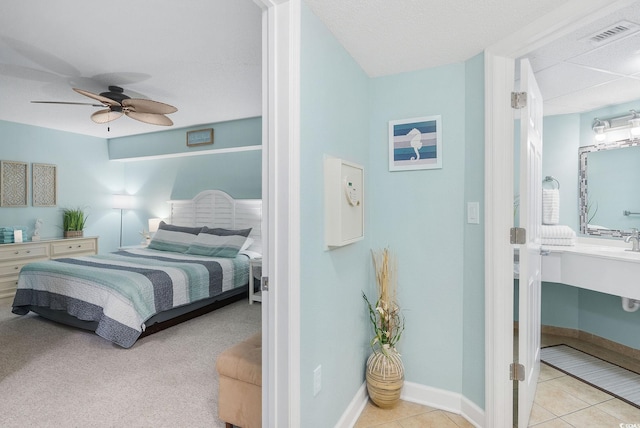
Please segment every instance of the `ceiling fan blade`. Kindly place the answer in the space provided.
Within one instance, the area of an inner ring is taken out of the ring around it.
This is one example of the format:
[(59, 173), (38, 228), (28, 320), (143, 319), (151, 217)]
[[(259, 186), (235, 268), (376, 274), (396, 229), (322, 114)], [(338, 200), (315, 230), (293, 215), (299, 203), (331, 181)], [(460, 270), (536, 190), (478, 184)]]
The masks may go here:
[(168, 114), (176, 112), (178, 110), (175, 107), (164, 103), (151, 100), (143, 99), (126, 99), (122, 101), (122, 107), (129, 107), (133, 109), (133, 111), (140, 113)]
[(131, 111), (125, 111), (125, 114), (129, 117), (142, 122), (155, 125), (169, 126), (173, 125), (172, 120), (162, 114), (144, 113), (137, 112)]
[(87, 105), (95, 107), (104, 107), (104, 105), (102, 104), (83, 103), (79, 102), (73, 102), (53, 101), (31, 101), (31, 103), (55, 104), (76, 105)]
[(99, 101), (105, 105), (106, 106), (120, 106), (120, 103), (109, 98), (96, 94), (81, 89), (73, 88), (74, 91), (81, 94)]
[(103, 124), (117, 119), (122, 116), (123, 112), (114, 112), (109, 109), (105, 109), (96, 112), (91, 115), (91, 119), (96, 123)]

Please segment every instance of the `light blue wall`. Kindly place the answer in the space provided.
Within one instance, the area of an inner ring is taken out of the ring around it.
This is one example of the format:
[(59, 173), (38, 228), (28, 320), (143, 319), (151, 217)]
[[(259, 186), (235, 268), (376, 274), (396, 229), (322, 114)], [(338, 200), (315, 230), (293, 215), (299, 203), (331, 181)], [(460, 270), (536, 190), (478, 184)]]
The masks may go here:
[[(109, 140), (109, 152), (119, 160), (114, 162), (124, 165), (125, 183), (124, 193), (136, 195), (136, 209), (125, 213), (123, 224), (124, 233), (123, 245), (133, 245), (139, 243), (141, 239), (139, 232), (143, 229), (147, 229), (147, 219), (154, 217), (167, 218), (169, 214), (169, 206), (165, 201), (173, 199), (190, 199), (202, 190), (215, 189), (223, 190), (235, 198), (261, 198), (261, 150), (209, 154), (202, 151), (261, 145), (262, 129), (261, 117), (201, 125), (194, 128), (173, 129), (165, 131)], [(185, 140), (186, 131), (197, 128), (214, 128), (214, 145), (187, 147)], [(192, 153), (201, 153), (199, 155), (155, 160), (137, 159), (147, 156)]]
[(464, 176), (465, 188), (464, 201), (476, 201), (480, 203), (480, 225), (464, 223), (464, 255), (463, 326), (463, 364), (462, 373), (463, 377), (462, 394), (484, 409), (484, 365), (485, 361), (484, 318), (484, 223), (482, 214), (484, 211), (484, 108), (484, 55), (479, 55), (465, 62), (465, 159)]
[[(152, 155), (187, 153), (217, 149), (256, 145), (261, 145), (261, 117), (205, 124), (188, 128), (167, 129), (162, 131), (109, 140), (109, 154), (111, 159), (118, 159), (133, 158)], [(214, 128), (214, 141), (213, 145), (186, 147), (186, 135), (187, 131), (206, 128)]]
[[(24, 208), (0, 207), (0, 226), (27, 226), (31, 235), (36, 218), (41, 218), (44, 222), (41, 234), (42, 238), (62, 237), (62, 217), (61, 208), (70, 207), (86, 207), (88, 218), (85, 236), (100, 236), (99, 245), (100, 252), (110, 251), (118, 245), (119, 237), (119, 212), (111, 208), (112, 193), (123, 186), (124, 165), (108, 161), (107, 141), (103, 139), (4, 121), (0, 121), (0, 134), (2, 138), (0, 156), (1, 160), (55, 164), (57, 168), (57, 177), (58, 207), (31, 207), (31, 177), (29, 177), (29, 206)], [(29, 165), (29, 176), (32, 171)]]
[[(578, 158), (580, 119), (580, 114), (568, 114), (545, 117), (543, 124), (543, 137), (544, 145), (543, 150), (542, 177), (553, 176), (560, 182), (560, 224), (569, 225), (577, 234), (579, 230), (578, 211)], [(543, 188), (552, 188), (551, 183), (544, 183)]]
[[(371, 204), (370, 214), (374, 248), (388, 246), (398, 254), (399, 300), (406, 317), (406, 330), (399, 347), (405, 366), (405, 377), (407, 381), (459, 393), (462, 389), (463, 329), (463, 297), (465, 182), (465, 65), (461, 63), (447, 66), (373, 79), (372, 83), (371, 146), (370, 187), (376, 191)], [(442, 115), (443, 169), (388, 172), (388, 121), (429, 115)]]
[[(302, 3), (301, 72), (301, 226), (301, 309), (301, 427), (334, 427), (364, 381), (364, 363), (369, 353), (370, 327), (361, 293), (372, 289), (372, 269), (370, 261), (370, 237), (373, 233), (369, 219), (374, 209), (373, 200), (377, 192), (371, 185), (371, 171), (369, 159), (369, 79), (355, 62), (307, 6)], [(324, 247), (324, 205), (323, 160), (325, 155), (341, 158), (364, 166), (365, 184), (364, 204), (366, 223), (364, 240), (328, 252)], [(317, 396), (313, 396), (313, 371), (318, 365), (322, 365), (322, 390)]]
[[(466, 201), (479, 201), (482, 213), (484, 201), (484, 64), (482, 54), (464, 63), (369, 80), (323, 25), (303, 3), (302, 16), (302, 104), (301, 109), (302, 163), (302, 243), (301, 362), (302, 426), (333, 426), (364, 381), (364, 363), (370, 351), (368, 344), (371, 333), (360, 291), (375, 296), (376, 290), (370, 250), (389, 246), (398, 256), (399, 296), (407, 327), (399, 346), (405, 365), (407, 381), (466, 395), (480, 407), (484, 407), (484, 231), (481, 225), (465, 225)], [(322, 160), (324, 155), (340, 157), (365, 165), (365, 241), (328, 252), (323, 249), (323, 225)], [(388, 121), (430, 115), (442, 115), (443, 169), (388, 172)], [(323, 368), (323, 390), (316, 398), (312, 393), (312, 372), (320, 363)]]
[[(123, 245), (135, 245), (141, 241), (140, 231), (147, 228), (147, 219), (151, 217), (165, 217), (169, 215), (167, 199), (189, 199), (202, 190), (216, 188), (226, 191), (236, 198), (261, 198), (261, 150), (236, 153), (212, 154), (158, 160), (114, 161), (109, 159), (109, 150), (122, 158), (183, 152), (187, 150), (184, 138), (186, 130), (173, 130), (118, 139), (109, 140), (4, 121), (0, 121), (0, 134), (3, 142), (0, 151), (0, 159), (4, 160), (56, 164), (58, 174), (58, 207), (0, 208), (0, 226), (28, 226), (32, 231), (36, 218), (44, 219), (41, 237), (62, 237), (62, 207), (86, 207), (89, 216), (85, 236), (99, 236), (99, 249), (101, 253), (114, 251), (118, 248), (120, 236), (120, 211), (112, 208), (113, 194), (124, 193), (135, 195), (135, 209), (123, 211)], [(200, 146), (207, 148), (222, 148), (261, 144), (261, 117), (204, 125), (215, 129), (214, 146)], [(160, 142), (156, 148), (155, 141)], [(195, 151), (203, 150), (199, 147)]]

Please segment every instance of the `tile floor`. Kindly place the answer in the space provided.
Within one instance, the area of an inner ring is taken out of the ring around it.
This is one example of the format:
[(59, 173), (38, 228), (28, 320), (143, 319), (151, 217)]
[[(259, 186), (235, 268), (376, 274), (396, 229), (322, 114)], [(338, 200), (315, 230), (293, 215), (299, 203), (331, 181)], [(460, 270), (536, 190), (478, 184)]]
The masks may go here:
[[(542, 364), (540, 377), (529, 426), (539, 428), (589, 427), (594, 428), (640, 427), (640, 409), (630, 405), (548, 366)], [(393, 410), (382, 410), (369, 402), (360, 416), (354, 428), (411, 428), (416, 427), (453, 428), (474, 426), (459, 415), (402, 400)], [(616, 353), (610, 350), (576, 339), (544, 334), (542, 338), (542, 346), (564, 343), (628, 369), (640, 373), (640, 361)]]

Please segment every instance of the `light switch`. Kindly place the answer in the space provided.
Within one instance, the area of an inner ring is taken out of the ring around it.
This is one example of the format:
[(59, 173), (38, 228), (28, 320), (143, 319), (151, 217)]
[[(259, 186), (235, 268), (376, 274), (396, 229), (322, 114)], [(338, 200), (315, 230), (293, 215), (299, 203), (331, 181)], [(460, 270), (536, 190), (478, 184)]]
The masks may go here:
[(478, 224), (480, 223), (479, 214), (479, 202), (468, 202), (467, 205), (467, 223), (472, 224)]

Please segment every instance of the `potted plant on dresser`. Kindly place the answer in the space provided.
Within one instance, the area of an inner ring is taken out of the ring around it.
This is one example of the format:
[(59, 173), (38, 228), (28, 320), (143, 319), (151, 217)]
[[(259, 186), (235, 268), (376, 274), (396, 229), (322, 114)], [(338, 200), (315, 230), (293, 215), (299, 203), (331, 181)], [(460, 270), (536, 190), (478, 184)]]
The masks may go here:
[(366, 383), (369, 396), (373, 403), (382, 408), (390, 408), (396, 405), (400, 398), (404, 380), (404, 369), (400, 354), (396, 348), (404, 330), (404, 318), (401, 314), (397, 301), (397, 266), (395, 256), (387, 248), (372, 252), (379, 298), (373, 306), (363, 291), (363, 297), (367, 305), (370, 319), (373, 327), (374, 335), (371, 341), (372, 353), (369, 357), (366, 364)]
[(84, 210), (80, 208), (64, 208), (63, 211), (63, 229), (64, 237), (82, 237), (87, 218), (88, 217)]

